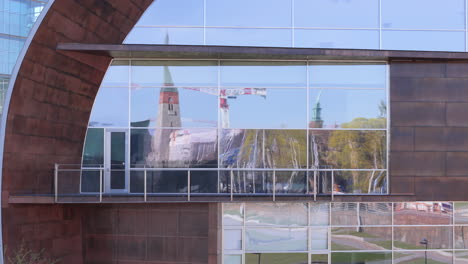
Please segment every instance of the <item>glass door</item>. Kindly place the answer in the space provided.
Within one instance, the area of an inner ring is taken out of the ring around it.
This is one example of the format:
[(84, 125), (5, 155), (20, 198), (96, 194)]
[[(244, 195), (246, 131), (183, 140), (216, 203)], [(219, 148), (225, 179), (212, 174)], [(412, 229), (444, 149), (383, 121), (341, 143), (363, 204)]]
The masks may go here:
[(127, 130), (109, 129), (106, 132), (106, 140), (105, 163), (104, 165), (105, 169), (104, 191), (108, 193), (119, 193), (127, 192), (128, 188), (128, 180), (129, 176), (128, 163), (128, 159), (127, 152), (128, 154)]

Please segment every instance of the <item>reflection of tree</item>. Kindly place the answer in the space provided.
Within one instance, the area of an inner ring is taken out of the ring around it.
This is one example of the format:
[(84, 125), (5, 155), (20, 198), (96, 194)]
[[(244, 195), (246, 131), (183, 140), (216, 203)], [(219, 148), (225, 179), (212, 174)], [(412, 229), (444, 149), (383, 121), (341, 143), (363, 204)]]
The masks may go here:
[[(321, 130), (311, 132), (311, 150), (318, 149), (318, 153), (311, 153), (313, 159), (312, 164), (318, 168), (349, 169), (384, 169), (386, 166), (386, 131), (382, 130)], [(368, 193), (375, 189), (376, 181), (382, 181), (383, 172), (371, 172), (346, 171), (337, 173), (340, 177), (335, 177), (335, 184), (341, 186), (338, 191), (343, 192), (347, 192), (346, 187), (350, 180), (354, 190), (364, 193)], [(342, 124), (342, 128), (386, 128), (386, 119), (382, 117), (379, 118), (355, 118), (350, 122)]]

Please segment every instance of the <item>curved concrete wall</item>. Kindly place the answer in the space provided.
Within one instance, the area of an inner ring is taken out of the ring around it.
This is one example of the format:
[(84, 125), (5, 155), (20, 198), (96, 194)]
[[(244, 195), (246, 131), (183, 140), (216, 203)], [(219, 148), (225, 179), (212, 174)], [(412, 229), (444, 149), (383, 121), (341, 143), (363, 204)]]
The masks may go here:
[(51, 194), (53, 187), (53, 163), (79, 163), (87, 125), (93, 102), (111, 58), (106, 56), (88, 55), (72, 52), (56, 51), (57, 43), (67, 43), (120, 44), (153, 0), (128, 0), (124, 1), (112, 0), (54, 0), (29, 44), (11, 84), (3, 126), (5, 130), (4, 136), (2, 174), (2, 214), (3, 244), (13, 250), (22, 239), (30, 248), (44, 248), (51, 255), (62, 258), (63, 263), (83, 263), (80, 233), (80, 211), (77, 206), (47, 205), (14, 205), (8, 203), (9, 196), (16, 194)]

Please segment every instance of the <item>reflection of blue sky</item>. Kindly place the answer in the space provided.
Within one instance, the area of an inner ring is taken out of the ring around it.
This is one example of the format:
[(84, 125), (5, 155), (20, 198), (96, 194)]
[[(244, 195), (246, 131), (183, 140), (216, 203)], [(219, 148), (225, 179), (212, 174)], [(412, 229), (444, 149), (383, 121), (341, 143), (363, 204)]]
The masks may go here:
[(99, 127), (103, 126), (110, 127), (128, 127), (128, 102), (129, 98), (128, 95), (129, 91), (128, 88), (103, 88), (99, 90), (91, 113), (90, 122), (89, 126), (95, 126)]
[(118, 65), (111, 65), (107, 70), (101, 86), (106, 87), (113, 86), (117, 86), (121, 87), (126, 86), (128, 87), (129, 81), (129, 66), (122, 65), (116, 66)]
[(332, 87), (355, 88), (386, 88), (386, 65), (309, 65), (309, 73), (310, 87)]
[(238, 26), (261, 27), (291, 27), (291, 0), (234, 0), (206, 0), (206, 20), (207, 26)]
[[(440, 32), (436, 30), (463, 30), (465, 26), (465, 13), (464, 0), (443, 1), (439, 0), (381, 0), (382, 23), (379, 27), (379, 9), (377, 0), (254, 0), (233, 1), (229, 0), (206, 0), (206, 7), (203, 6), (203, 0), (157, 0), (146, 12), (126, 39), (126, 43), (164, 44), (166, 34), (170, 36), (169, 44), (261, 46), (292, 47), (294, 42), (294, 47), (329, 48), (419, 50), (431, 50), (464, 51), (465, 45), (464, 32)], [(383, 31), (380, 37), (378, 33), (378, 28), (387, 29), (421, 29), (434, 31), (425, 31), (393, 32)], [(206, 9), (206, 32), (203, 28), (204, 21), (204, 9)], [(284, 29), (259, 29), (259, 27), (280, 27)], [(249, 27), (257, 29), (241, 29), (228, 27)], [(290, 17), (292, 13), (292, 3), (294, 3), (294, 18)], [(327, 30), (327, 28), (337, 28), (342, 30)], [(293, 34), (292, 29), (293, 19), (295, 29)], [(367, 31), (358, 29), (377, 29)], [(160, 26), (169, 28), (157, 28)], [(314, 28), (315, 30), (302, 28)], [(321, 30), (316, 28), (326, 28)]]
[(294, 1), (295, 19), (295, 27), (325, 27), (358, 28), (378, 28), (379, 18), (379, 0), (297, 0)]
[[(216, 119), (217, 121), (217, 96), (195, 91), (179, 88), (179, 98), (180, 114), (182, 122), (182, 126), (187, 127), (204, 127), (208, 126), (213, 127), (217, 126)], [(159, 97), (160, 89), (154, 88), (143, 88), (132, 91), (131, 120), (132, 122), (136, 122), (146, 120), (151, 120), (150, 126), (155, 126), (158, 113)]]
[(255, 95), (245, 95), (239, 96), (235, 99), (228, 99), (229, 106), (230, 122), (230, 128), (306, 128), (307, 123), (306, 120), (306, 97), (306, 89), (267, 89), (267, 93), (266, 98)]
[[(172, 77), (175, 86), (217, 86), (217, 78), (218, 74), (217, 69), (217, 61), (211, 61), (205, 62), (199, 61), (190, 61), (185, 64), (198, 65), (207, 65), (205, 66), (170, 66), (168, 67)], [(131, 75), (132, 73), (132, 84), (139, 86), (161, 86), (165, 84), (164, 75), (164, 66), (161, 66), (165, 63), (171, 65), (178, 64), (182, 64), (185, 62), (161, 62), (155, 61), (153, 62), (146, 62), (149, 63), (159, 65), (159, 66), (132, 66)], [(134, 63), (138, 65), (138, 61)]]
[(451, 0), (447, 1), (435, 0), (382, 0), (382, 28), (415, 29), (465, 29), (465, 0)]
[(306, 87), (306, 69), (305, 62), (294, 63), (280, 62), (276, 63), (267, 62), (263, 62), (264, 66), (260, 63), (256, 63), (257, 65), (247, 62), (222, 62), (220, 77), (221, 86), (265, 87)]

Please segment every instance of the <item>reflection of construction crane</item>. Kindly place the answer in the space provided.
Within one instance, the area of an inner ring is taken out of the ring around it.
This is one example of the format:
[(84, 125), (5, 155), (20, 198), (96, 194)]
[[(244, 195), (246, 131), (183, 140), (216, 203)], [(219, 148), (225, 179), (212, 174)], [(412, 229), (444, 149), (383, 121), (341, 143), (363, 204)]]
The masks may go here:
[[(229, 113), (229, 108), (228, 99), (235, 99), (241, 95), (259, 95), (266, 99), (267, 92), (266, 88), (224, 88), (220, 90), (219, 95), (220, 96), (221, 126), (223, 128), (230, 128)], [(207, 88), (185, 87), (181, 87), (190, 90), (197, 91), (213, 95), (218, 95), (218, 88)]]

